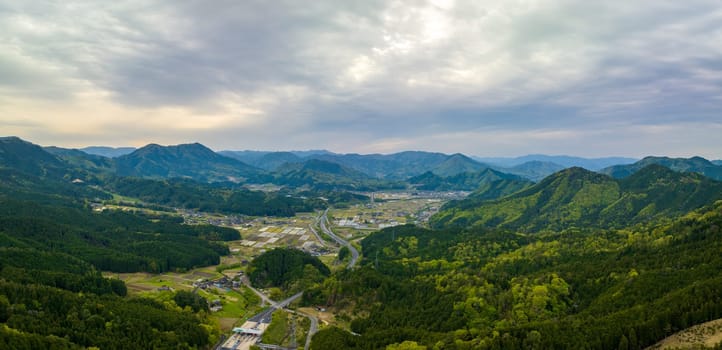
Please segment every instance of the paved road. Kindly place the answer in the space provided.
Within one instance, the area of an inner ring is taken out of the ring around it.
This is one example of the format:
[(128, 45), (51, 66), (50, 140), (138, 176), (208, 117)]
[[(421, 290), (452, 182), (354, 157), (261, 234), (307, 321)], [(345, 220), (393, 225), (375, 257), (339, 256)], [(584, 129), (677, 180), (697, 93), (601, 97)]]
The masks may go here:
[[(265, 310), (249, 319), (249, 321), (264, 323), (270, 323), (272, 319), (272, 313), (278, 308), (284, 308), (303, 294), (303, 292), (300, 292), (280, 302), (276, 302), (272, 300), (262, 292), (253, 287), (245, 276), (241, 279), (243, 283), (261, 298), (272, 306), (266, 309)], [(309, 350), (310, 348), (311, 339), (318, 330), (318, 320), (315, 316), (301, 312), (299, 312), (292, 310), (286, 310), (288, 311), (302, 315), (310, 319), (311, 323), (305, 345), (304, 350)]]
[(328, 235), (335, 241), (340, 245), (345, 246), (349, 249), (352, 255), (348, 265), (347, 264), (347, 269), (352, 269), (356, 264), (359, 257), (359, 253), (355, 247), (347, 241), (338, 236), (331, 231), (328, 227), (329, 223), (327, 214), (329, 209), (326, 209), (323, 213), (320, 220), (320, 226), (324, 233)]
[(304, 350), (308, 350), (310, 349), (311, 341), (313, 336), (318, 330), (318, 320), (319, 319), (314, 316), (310, 315), (304, 315), (310, 319), (311, 323), (306, 341), (304, 348)]
[[(322, 238), (313, 226), (313, 224), (310, 224), (309, 227), (310, 230), (318, 240), (321, 246), (326, 247), (327, 245), (326, 241)], [(318, 223), (318, 220), (317, 221)]]

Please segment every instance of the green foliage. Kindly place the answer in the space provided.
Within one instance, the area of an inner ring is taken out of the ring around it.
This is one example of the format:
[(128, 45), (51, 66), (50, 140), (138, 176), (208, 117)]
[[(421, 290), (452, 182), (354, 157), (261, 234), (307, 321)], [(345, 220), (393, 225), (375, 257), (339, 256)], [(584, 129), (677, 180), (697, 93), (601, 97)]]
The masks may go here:
[(669, 223), (634, 227), (621, 230), (581, 230), (551, 233), (520, 234), (478, 227), (461, 230), (432, 231), (409, 226), (387, 229), (371, 235), (362, 242), (365, 258), (360, 269), (339, 272), (307, 293), (312, 302), (347, 308), (356, 316), (350, 326), (360, 337), (338, 330), (323, 330), (313, 341), (314, 346), (340, 346), (351, 349), (377, 349), (411, 340), (429, 348), (474, 349), (574, 349), (643, 348), (678, 330), (722, 316), (722, 280), (717, 273), (722, 267), (722, 229), (722, 207), (721, 203)]
[(287, 163), (276, 170), (273, 181), (276, 184), (298, 188), (305, 187), (320, 191), (352, 190), (363, 191), (398, 188), (403, 188), (403, 185), (373, 178), (361, 172), (346, 167), (337, 163), (315, 159), (311, 159), (303, 163)]
[(180, 179), (157, 180), (125, 177), (120, 177), (107, 181), (106, 186), (114, 192), (126, 196), (140, 199), (145, 202), (189, 209), (196, 209), (202, 211), (241, 214), (249, 215), (292, 216), (298, 211), (312, 211), (317, 207), (310, 202), (295, 197), (291, 197), (278, 193), (265, 193), (258, 191), (252, 191), (239, 187), (230, 187), (223, 185), (213, 186)]
[(514, 175), (502, 173), (486, 167), (485, 169), (475, 172), (463, 172), (451, 176), (445, 177), (440, 176), (430, 171), (406, 180), (410, 183), (415, 185), (418, 190), (433, 191), (446, 191), (457, 190), (472, 191), (476, 190), (477, 196), (486, 199), (495, 199), (515, 192), (530, 185), (531, 182)]
[(211, 232), (225, 232), (225, 230), (212, 227), (182, 225), (174, 218), (162, 216), (157, 217), (123, 212), (112, 212), (94, 213), (84, 208), (38, 205), (28, 202), (20, 201), (0, 200), (0, 246), (32, 248), (42, 251), (55, 251), (67, 253), (90, 263), (99, 269), (120, 272), (134, 272), (138, 271), (159, 272), (218, 264), (222, 255), (228, 254), (228, 247), (199, 238), (209, 236)]
[(430, 221), (433, 227), (481, 225), (489, 227), (502, 227), (531, 232), (547, 230), (561, 230), (584, 227), (619, 228), (656, 219), (674, 217), (712, 203), (722, 197), (722, 183), (705, 178), (697, 174), (687, 174), (677, 173), (658, 165), (652, 165), (623, 180), (617, 180), (579, 168), (570, 168), (549, 177), (534, 186), (510, 196), (490, 201), (481, 200), (473, 196), (465, 200), (449, 203)]
[(254, 285), (262, 287), (281, 287), (290, 291), (299, 291), (304, 289), (309, 286), (321, 281), (330, 274), (330, 270), (318, 258), (299, 250), (291, 248), (276, 248), (262, 254), (253, 260), (249, 267), (249, 276)]
[(343, 261), (345, 258), (349, 256), (350, 252), (349, 248), (346, 246), (342, 246), (344, 247), (341, 247), (338, 253), (338, 257), (337, 258), (339, 261)]
[(261, 175), (261, 170), (234, 159), (222, 156), (202, 145), (196, 143), (173, 146), (162, 146), (151, 144), (141, 148), (129, 154), (115, 158), (117, 175), (158, 178), (190, 178), (204, 182), (212, 182), (247, 179), (256, 177)]
[(98, 296), (94, 294), (77, 294), (55, 288), (44, 286), (19, 284), (0, 280), (0, 304), (10, 305), (4, 324), (0, 326), (0, 342), (3, 348), (52, 348), (57, 349), (89, 347), (93, 346), (105, 349), (177, 349), (200, 348), (208, 345), (208, 335), (194, 314), (169, 310), (162, 305), (146, 299), (126, 299), (113, 295)]
[(193, 292), (180, 290), (176, 292), (173, 298), (174, 302), (181, 308), (190, 307), (194, 312), (205, 311), (209, 311), (209, 306), (207, 300), (201, 296)]
[(663, 166), (675, 171), (682, 172), (694, 172), (716, 180), (722, 180), (722, 166), (700, 157), (684, 158), (652, 157), (644, 157), (646, 158), (632, 164), (611, 166), (600, 171), (615, 178), (625, 178), (637, 172), (650, 165), (658, 165)]
[(282, 344), (287, 336), (289, 327), (288, 322), (289, 315), (285, 311), (281, 310), (276, 310), (273, 314), (271, 323), (266, 330), (263, 335), (262, 342), (268, 344)]

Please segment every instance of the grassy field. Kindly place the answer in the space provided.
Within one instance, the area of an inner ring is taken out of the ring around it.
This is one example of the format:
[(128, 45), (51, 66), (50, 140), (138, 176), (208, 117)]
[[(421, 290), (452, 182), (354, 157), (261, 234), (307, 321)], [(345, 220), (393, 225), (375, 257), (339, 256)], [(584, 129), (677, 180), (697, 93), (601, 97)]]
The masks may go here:
[(262, 342), (268, 344), (275, 344), (279, 345), (283, 343), (286, 339), (288, 335), (289, 321), (289, 314), (282, 310), (278, 310), (273, 313), (272, 322), (263, 334), (262, 338)]

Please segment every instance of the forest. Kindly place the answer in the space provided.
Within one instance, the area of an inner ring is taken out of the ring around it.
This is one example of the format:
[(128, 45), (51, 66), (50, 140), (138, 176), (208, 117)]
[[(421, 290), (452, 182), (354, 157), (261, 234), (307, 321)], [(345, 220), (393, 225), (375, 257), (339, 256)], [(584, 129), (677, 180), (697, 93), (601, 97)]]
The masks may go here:
[(309, 295), (313, 302), (368, 316), (356, 317), (351, 324), (351, 330), (360, 336), (332, 328), (322, 330), (313, 340), (313, 348), (375, 349), (409, 340), (433, 349), (640, 349), (651, 345), (668, 335), (692, 325), (722, 317), (722, 279), (717, 272), (722, 268), (722, 202), (667, 222), (652, 222), (621, 229), (570, 229), (565, 231), (528, 234), (501, 229), (477, 227), (460, 229), (427, 230), (409, 226), (385, 229), (362, 241), (365, 259), (360, 270), (335, 273)]

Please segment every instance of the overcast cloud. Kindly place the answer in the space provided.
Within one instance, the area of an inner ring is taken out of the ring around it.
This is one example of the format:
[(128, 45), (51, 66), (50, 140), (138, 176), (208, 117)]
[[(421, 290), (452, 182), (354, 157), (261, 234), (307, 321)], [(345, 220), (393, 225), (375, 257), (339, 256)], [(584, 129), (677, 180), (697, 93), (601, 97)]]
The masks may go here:
[(722, 157), (722, 5), (717, 0), (503, 1), (169, 1), (0, 1), (0, 127), (3, 135), (17, 135), (37, 143), (59, 146), (173, 144), (199, 141), (215, 149), (289, 149), (326, 148), (338, 152), (383, 153), (416, 149), (490, 156), (542, 153), (590, 156), (617, 155), (636, 156), (655, 155)]

